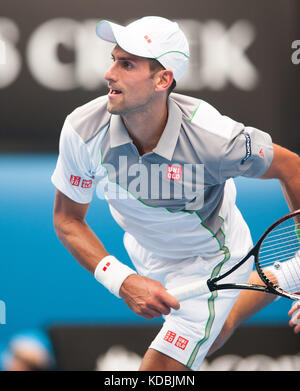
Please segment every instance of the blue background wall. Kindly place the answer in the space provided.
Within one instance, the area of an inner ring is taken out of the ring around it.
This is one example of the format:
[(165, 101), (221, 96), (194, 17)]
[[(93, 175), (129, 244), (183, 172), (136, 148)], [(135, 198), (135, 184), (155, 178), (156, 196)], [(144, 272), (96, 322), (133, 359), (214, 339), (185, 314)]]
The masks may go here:
[[(0, 299), (6, 303), (6, 325), (0, 325), (0, 344), (16, 332), (31, 328), (44, 327), (57, 323), (131, 323), (148, 324), (161, 322), (159, 320), (147, 321), (131, 312), (122, 301), (114, 297), (98, 284), (91, 275), (77, 263), (57, 239), (52, 225), (52, 211), (55, 190), (50, 180), (57, 158), (57, 154), (1, 154), (0, 159), (0, 203), (1, 207), (0, 224), (1, 258), (0, 281)], [(250, 227), (255, 242), (269, 224), (288, 211), (278, 181), (268, 181), (240, 178), (236, 182), (238, 193), (238, 205)], [(122, 240), (123, 231), (112, 219), (106, 203), (95, 196), (87, 216), (88, 222), (103, 242), (107, 249), (125, 262), (129, 262)], [(287, 312), (291, 304), (288, 299), (280, 299), (252, 318), (247, 323), (278, 325), (288, 323)]]

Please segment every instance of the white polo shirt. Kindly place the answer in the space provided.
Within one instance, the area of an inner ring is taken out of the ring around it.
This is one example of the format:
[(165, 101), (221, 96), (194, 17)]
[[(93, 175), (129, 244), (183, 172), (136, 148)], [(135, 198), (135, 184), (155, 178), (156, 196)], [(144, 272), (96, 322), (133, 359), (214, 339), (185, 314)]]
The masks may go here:
[[(104, 194), (116, 222), (144, 248), (165, 258), (180, 259), (201, 255), (205, 258), (224, 258), (224, 249), (232, 239), (233, 231), (239, 229), (239, 224), (244, 225), (242, 218), (232, 226), (231, 216), (235, 208), (235, 186), (231, 179), (238, 176), (261, 177), (269, 167), (273, 158), (273, 150), (271, 138), (268, 134), (252, 127), (247, 127), (221, 114), (213, 107), (205, 101), (179, 94), (172, 93), (168, 100), (168, 121), (159, 142), (152, 152), (140, 156), (120, 117), (106, 112), (107, 96), (100, 97), (74, 110), (66, 119), (61, 133), (58, 162), (51, 181), (59, 190), (75, 202), (82, 203), (90, 203), (96, 188), (97, 195)], [(239, 243), (240, 251), (248, 251), (248, 244)]]

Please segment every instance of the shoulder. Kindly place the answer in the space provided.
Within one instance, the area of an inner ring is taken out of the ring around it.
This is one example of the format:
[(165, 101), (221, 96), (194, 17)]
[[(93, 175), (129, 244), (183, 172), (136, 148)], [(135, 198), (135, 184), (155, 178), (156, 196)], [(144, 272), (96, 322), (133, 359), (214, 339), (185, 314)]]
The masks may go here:
[(199, 132), (206, 133), (225, 139), (231, 139), (234, 130), (238, 124), (237, 122), (226, 116), (221, 114), (213, 105), (201, 99), (179, 94), (172, 93), (170, 96), (178, 105), (182, 111), (183, 115), (183, 120), (189, 127), (199, 131)]
[(77, 108), (72, 112), (68, 115), (67, 120), (72, 129), (80, 138), (84, 143), (86, 143), (96, 136), (102, 129), (106, 128), (109, 123), (111, 115), (106, 109), (107, 105), (107, 96), (101, 96)]

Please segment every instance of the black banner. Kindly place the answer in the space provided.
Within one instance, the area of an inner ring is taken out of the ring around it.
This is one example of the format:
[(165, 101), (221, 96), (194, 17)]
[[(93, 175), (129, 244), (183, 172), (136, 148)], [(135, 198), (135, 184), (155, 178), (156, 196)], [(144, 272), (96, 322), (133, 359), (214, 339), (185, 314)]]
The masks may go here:
[[(159, 327), (125, 326), (83, 326), (71, 325), (67, 326), (57, 325), (49, 329), (49, 334), (51, 338), (57, 362), (57, 369), (61, 370), (82, 371), (137, 371), (142, 358), (151, 342), (159, 331)], [(249, 326), (243, 326), (238, 329), (222, 348), (209, 357), (205, 359), (201, 367), (201, 371), (300, 371), (300, 336), (293, 334), (292, 329), (287, 326)]]
[(0, 103), (1, 111), (0, 150), (57, 150), (59, 133), (66, 115), (76, 107), (96, 97), (107, 93), (106, 83), (103, 78), (105, 71), (109, 66), (111, 46), (96, 37), (95, 27), (98, 20), (107, 19), (124, 24), (134, 19), (147, 15), (159, 15), (178, 21), (190, 41), (191, 58), (190, 67), (185, 77), (179, 83), (177, 92), (199, 97), (216, 106), (219, 111), (236, 120), (269, 132), (275, 142), (296, 151), (300, 150), (298, 111), (300, 76), (300, 4), (298, 0), (252, 0), (227, 0), (225, 4), (219, 0), (188, 0), (183, 3), (164, 0), (157, 2), (141, 2), (137, 0), (112, 0), (108, 2), (92, 0), (84, 1), (64, 0), (26, 1), (26, 7), (15, 0), (2, 0), (0, 12)]

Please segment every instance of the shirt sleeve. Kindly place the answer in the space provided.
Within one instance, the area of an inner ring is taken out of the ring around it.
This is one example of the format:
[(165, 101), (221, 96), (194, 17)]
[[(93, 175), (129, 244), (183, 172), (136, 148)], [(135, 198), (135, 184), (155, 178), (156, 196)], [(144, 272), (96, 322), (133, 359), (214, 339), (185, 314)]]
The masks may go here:
[(230, 178), (233, 178), (239, 176), (258, 178), (262, 176), (267, 171), (271, 164), (273, 159), (273, 146), (271, 136), (267, 133), (252, 127), (245, 127), (241, 124), (237, 124), (235, 131), (233, 133), (233, 137), (227, 142), (220, 162), (219, 171), (219, 181), (223, 182)]
[(90, 203), (92, 199), (93, 193), (95, 187), (94, 178), (91, 166), (91, 159), (86, 145), (79, 136), (73, 129), (67, 116), (61, 132), (59, 146), (59, 154), (56, 167), (51, 178), (52, 182), (57, 189), (74, 201), (83, 204)]

